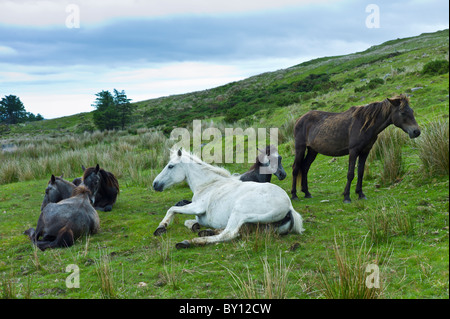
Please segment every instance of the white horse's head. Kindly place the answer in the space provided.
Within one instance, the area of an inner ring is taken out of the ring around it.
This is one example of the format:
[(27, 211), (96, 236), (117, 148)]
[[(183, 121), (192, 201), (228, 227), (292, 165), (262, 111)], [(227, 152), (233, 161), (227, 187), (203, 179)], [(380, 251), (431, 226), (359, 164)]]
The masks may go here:
[(177, 151), (171, 151), (170, 159), (168, 163), (156, 178), (153, 182), (153, 187), (155, 191), (162, 191), (167, 188), (173, 185), (181, 182), (185, 180), (186, 176), (185, 170), (182, 166), (183, 162), (183, 157), (184, 153), (181, 149)]

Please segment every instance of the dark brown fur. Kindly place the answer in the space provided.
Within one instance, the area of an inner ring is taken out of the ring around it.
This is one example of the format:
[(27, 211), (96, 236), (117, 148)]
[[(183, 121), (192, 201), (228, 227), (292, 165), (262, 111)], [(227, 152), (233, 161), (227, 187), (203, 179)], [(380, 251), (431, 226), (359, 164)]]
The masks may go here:
[[(111, 211), (112, 207), (115, 203), (120, 190), (118, 181), (115, 176), (111, 173), (101, 168), (100, 169), (98, 165), (95, 167), (84, 168), (84, 173), (82, 178), (83, 184), (86, 184), (90, 189), (93, 194), (95, 194), (95, 200), (94, 205), (97, 210), (106, 211)], [(86, 180), (93, 174), (98, 174), (100, 178), (100, 182), (98, 185), (98, 189), (91, 189), (92, 188)]]
[(301, 186), (306, 198), (312, 197), (308, 190), (307, 174), (311, 165), (318, 153), (330, 156), (340, 156), (349, 155), (349, 164), (347, 176), (347, 184), (344, 191), (344, 202), (351, 202), (349, 194), (351, 183), (354, 177), (355, 162), (358, 158), (358, 178), (356, 189), (360, 199), (366, 198), (362, 190), (362, 183), (365, 162), (370, 151), (377, 138), (378, 134), (388, 126), (393, 124), (409, 134), (410, 138), (414, 138), (420, 135), (420, 129), (415, 120), (412, 110), (409, 106), (409, 101), (406, 96), (401, 95), (379, 102), (375, 102), (365, 106), (353, 107), (342, 113), (336, 113), (317, 111), (311, 111), (302, 116), (296, 123), (294, 131), (295, 143), (295, 160), (293, 166), (293, 180), (291, 193), (293, 199), (297, 199), (296, 188), (297, 178), (301, 178)]

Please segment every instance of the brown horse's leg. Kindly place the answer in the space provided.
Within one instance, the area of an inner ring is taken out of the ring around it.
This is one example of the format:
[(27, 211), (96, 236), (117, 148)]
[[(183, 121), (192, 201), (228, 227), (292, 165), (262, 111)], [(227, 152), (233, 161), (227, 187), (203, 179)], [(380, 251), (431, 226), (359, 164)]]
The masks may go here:
[(343, 195), (344, 195), (344, 203), (351, 203), (350, 194), (350, 190), (351, 184), (354, 178), (354, 173), (356, 162), (357, 154), (356, 156), (355, 152), (350, 151), (349, 156), (349, 163), (347, 177), (347, 183), (345, 187)]
[(318, 153), (309, 147), (308, 146), (308, 151), (305, 159), (302, 164), (302, 175), (301, 180), (302, 190), (305, 194), (305, 198), (313, 198), (308, 190), (308, 186), (307, 175), (310, 168)]
[(66, 226), (59, 230), (57, 237), (52, 241), (44, 241), (46, 240), (36, 242), (36, 246), (43, 251), (48, 248), (67, 247), (71, 247), (74, 243), (74, 236), (72, 230)]
[(362, 190), (362, 182), (363, 180), (365, 163), (368, 156), (368, 153), (363, 153), (359, 155), (358, 162), (358, 178), (355, 191), (359, 196), (359, 199), (367, 199), (365, 195)]
[(304, 160), (306, 148), (307, 147), (303, 145), (299, 147), (296, 146), (295, 159), (293, 165), (293, 174), (292, 172), (293, 178), (291, 192), (293, 200), (298, 199), (296, 186), (297, 188), (297, 180), (302, 170), (302, 163)]

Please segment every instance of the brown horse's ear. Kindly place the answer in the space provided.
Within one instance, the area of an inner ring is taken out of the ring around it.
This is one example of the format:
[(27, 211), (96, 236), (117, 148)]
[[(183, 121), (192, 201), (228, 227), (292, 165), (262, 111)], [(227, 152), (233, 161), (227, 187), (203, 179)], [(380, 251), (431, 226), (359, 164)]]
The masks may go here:
[(100, 169), (99, 164), (97, 164), (95, 169), (95, 173), (98, 173)]
[(56, 180), (55, 176), (52, 174), (50, 182), (52, 183), (50, 184), (54, 184)]
[(401, 99), (400, 98), (396, 98), (390, 99), (388, 97), (388, 101), (393, 105), (397, 107), (400, 106), (401, 102)]
[(182, 149), (180, 148), (177, 153), (178, 157), (181, 157), (182, 155)]
[(83, 165), (81, 165), (83, 172), (86, 170), (85, 166)]

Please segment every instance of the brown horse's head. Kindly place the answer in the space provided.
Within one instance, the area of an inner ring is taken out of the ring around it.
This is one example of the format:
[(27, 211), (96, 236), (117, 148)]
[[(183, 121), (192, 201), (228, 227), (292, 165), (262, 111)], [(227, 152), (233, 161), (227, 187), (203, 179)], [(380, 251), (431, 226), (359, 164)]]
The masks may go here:
[(409, 135), (410, 138), (415, 138), (419, 136), (421, 132), (419, 127), (416, 121), (414, 116), (414, 112), (409, 105), (409, 101), (407, 97), (403, 95), (401, 95), (387, 100), (391, 105), (392, 109), (391, 116), (392, 123), (396, 126), (400, 128)]
[(94, 167), (91, 167), (84, 170), (84, 173), (82, 179), (83, 183), (91, 192), (94, 198), (95, 198), (96, 195), (100, 187), (101, 178), (99, 165), (98, 164)]

